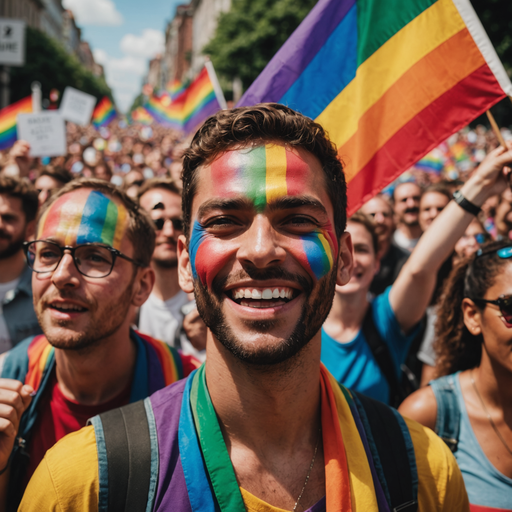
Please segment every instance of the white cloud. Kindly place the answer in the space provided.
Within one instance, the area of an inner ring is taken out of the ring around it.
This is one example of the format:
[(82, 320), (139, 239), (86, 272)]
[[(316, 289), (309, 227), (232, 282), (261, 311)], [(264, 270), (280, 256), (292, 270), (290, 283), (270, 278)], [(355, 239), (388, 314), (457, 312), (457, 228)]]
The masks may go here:
[(145, 29), (140, 36), (133, 34), (127, 34), (121, 39), (120, 47), (123, 52), (128, 55), (146, 58), (152, 58), (158, 53), (162, 53), (164, 49), (165, 37), (162, 31), (151, 29)]
[(117, 105), (123, 111), (127, 111), (135, 97), (141, 90), (142, 79), (148, 71), (148, 59), (152, 58), (157, 54), (162, 52), (164, 48), (164, 34), (158, 30), (150, 29), (145, 29), (139, 34), (125, 34), (120, 43), (120, 48), (124, 55), (120, 58), (110, 57), (107, 52), (102, 49), (94, 49), (94, 57), (96, 61), (104, 66), (107, 82), (113, 90)]
[(62, 4), (66, 9), (70, 9), (74, 14), (78, 25), (93, 25), (110, 26), (121, 25), (124, 21), (122, 14), (117, 10), (113, 0), (63, 0)]

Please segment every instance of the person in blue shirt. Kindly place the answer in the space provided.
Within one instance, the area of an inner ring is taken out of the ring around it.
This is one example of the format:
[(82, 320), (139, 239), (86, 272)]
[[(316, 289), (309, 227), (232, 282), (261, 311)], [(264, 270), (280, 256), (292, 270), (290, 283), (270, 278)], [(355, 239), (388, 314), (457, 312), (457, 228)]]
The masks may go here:
[(334, 377), (342, 383), (375, 399), (390, 403), (390, 387), (372, 354), (364, 335), (362, 328), (367, 311), (371, 308), (373, 321), (380, 336), (388, 348), (397, 378), (400, 374), (400, 366), (404, 363), (411, 343), (417, 333), (418, 325), (425, 312), (436, 284), (437, 273), (444, 260), (449, 256), (470, 222), (480, 210), (479, 205), (496, 190), (501, 191), (505, 178), (500, 173), (502, 166), (512, 160), (512, 152), (502, 148), (489, 155), (460, 190), (455, 200), (450, 202), (424, 234), (404, 266), (394, 284), (372, 300), (369, 291), (372, 280), (379, 269), (379, 261), (377, 255), (377, 240), (371, 220), (362, 214), (357, 214), (348, 220), (347, 231), (351, 235), (355, 263), (353, 275), (347, 286), (337, 286), (331, 311), (322, 328), (322, 345), (321, 360)]

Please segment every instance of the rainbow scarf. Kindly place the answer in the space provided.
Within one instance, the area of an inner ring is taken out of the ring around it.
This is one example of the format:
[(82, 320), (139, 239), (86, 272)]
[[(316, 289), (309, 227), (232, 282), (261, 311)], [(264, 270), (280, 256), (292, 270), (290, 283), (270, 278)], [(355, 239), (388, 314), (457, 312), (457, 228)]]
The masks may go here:
[(322, 125), (336, 145), (341, 160), (346, 162), (345, 173), (348, 185), (349, 215), (444, 140), (512, 92), (512, 84), (472, 7), (469, 0), (320, 0), (245, 93), (237, 106), (247, 106), (265, 102), (277, 102), (289, 106)]
[[(173, 348), (163, 342), (137, 332), (133, 333), (147, 343), (145, 345), (147, 353), (147, 366), (150, 366), (153, 372), (157, 371), (160, 375), (150, 375), (146, 367), (138, 372), (146, 375), (146, 379), (158, 381), (163, 381), (157, 385), (149, 386), (149, 388), (144, 396), (139, 396), (141, 389), (133, 390), (132, 394), (134, 398), (139, 399), (144, 398), (162, 387), (173, 383), (183, 378), (183, 369), (179, 353)], [(28, 361), (28, 371), (25, 377), (24, 383), (30, 385), (36, 391), (38, 390), (45, 374), (50, 365), (53, 363), (55, 350), (49, 343), (44, 335), (35, 336), (27, 349)], [(141, 382), (137, 375), (134, 375), (134, 382)], [(139, 388), (148, 386), (147, 382), (142, 384)], [(138, 361), (142, 359), (138, 353)], [(152, 360), (159, 364), (151, 364)], [(143, 346), (139, 344), (139, 349)]]
[(101, 243), (119, 249), (127, 227), (128, 213), (125, 207), (118, 204), (101, 192), (87, 189), (79, 189), (73, 193), (73, 197), (66, 195), (59, 198), (43, 215), (39, 223), (38, 238), (43, 239), (50, 238), (63, 239), (66, 246), (74, 244), (95, 243)]
[[(325, 469), (326, 493), (326, 512), (348, 512), (353, 510), (378, 510), (382, 512), (390, 512), (386, 497), (379, 481), (370, 448), (362, 422), (350, 392), (338, 384), (322, 364), (320, 368), (321, 400), (321, 419)], [(192, 512), (241, 512), (246, 510), (233, 468), (207, 387), (203, 365), (188, 378), (183, 395), (179, 428), (179, 449)], [(347, 452), (345, 445), (351, 447)]]
[(32, 98), (29, 96), (0, 110), (0, 150), (6, 149), (12, 146), (17, 141), (17, 115), (23, 113), (32, 113)]
[(98, 104), (95, 108), (93, 112), (92, 119), (92, 123), (96, 129), (107, 125), (116, 117), (117, 113), (115, 108), (113, 104), (109, 98), (105, 96)]

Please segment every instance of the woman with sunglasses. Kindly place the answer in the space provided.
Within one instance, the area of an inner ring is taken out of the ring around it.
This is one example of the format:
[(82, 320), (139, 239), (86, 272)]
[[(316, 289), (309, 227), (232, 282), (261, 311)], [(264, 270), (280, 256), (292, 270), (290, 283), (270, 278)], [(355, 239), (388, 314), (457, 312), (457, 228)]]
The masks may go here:
[(512, 243), (508, 241), (487, 243), (470, 257), (459, 262), (450, 275), (438, 311), (436, 350), (437, 354), (436, 369), (439, 378), (406, 399), (398, 409), (401, 413), (435, 430), (452, 449), (462, 471), (473, 512), (512, 510)]

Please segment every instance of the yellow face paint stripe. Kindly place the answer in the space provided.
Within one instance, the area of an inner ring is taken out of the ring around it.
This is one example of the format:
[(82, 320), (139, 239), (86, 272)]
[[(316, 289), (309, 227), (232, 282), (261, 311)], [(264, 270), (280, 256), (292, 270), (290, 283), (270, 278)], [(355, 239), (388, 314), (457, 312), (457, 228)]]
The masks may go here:
[(322, 245), (326, 255), (329, 261), (330, 267), (331, 269), (333, 266), (333, 261), (332, 248), (325, 236), (324, 234), (319, 234), (318, 238)]
[(123, 205), (118, 205), (117, 210), (118, 217), (117, 218), (117, 224), (115, 233), (114, 237), (113, 246), (115, 248), (120, 249), (122, 240), (124, 236), (126, 230), (127, 224), (126, 220), (127, 220), (128, 213), (126, 209)]
[(278, 145), (265, 145), (266, 159), (266, 202), (268, 203), (276, 198), (286, 196), (287, 194), (286, 172), (287, 168), (287, 159), (285, 147)]

